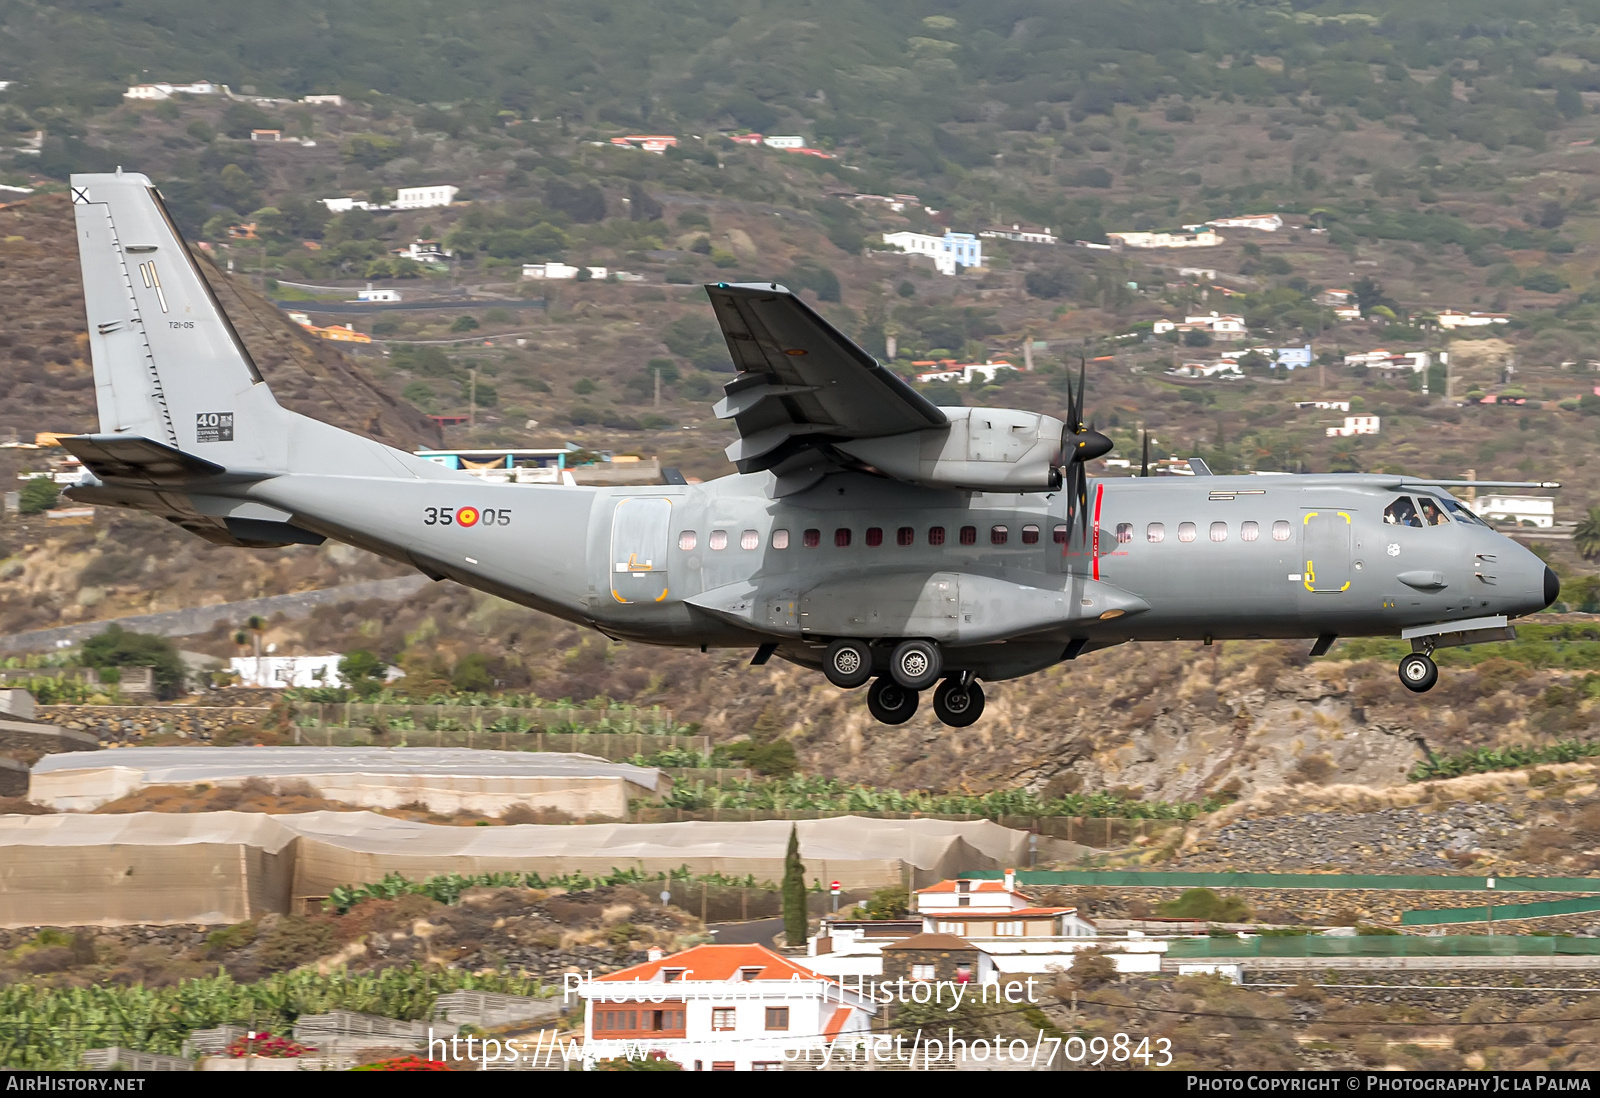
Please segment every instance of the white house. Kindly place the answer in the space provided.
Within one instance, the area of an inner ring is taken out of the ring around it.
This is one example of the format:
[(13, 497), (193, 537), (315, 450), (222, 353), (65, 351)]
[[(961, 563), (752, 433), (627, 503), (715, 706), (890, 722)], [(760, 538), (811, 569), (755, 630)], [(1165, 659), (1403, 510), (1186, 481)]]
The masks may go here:
[(1212, 231), (1206, 230), (1192, 233), (1154, 232), (1114, 232), (1105, 234), (1110, 244), (1130, 248), (1180, 248), (1217, 246), (1224, 242), (1225, 238)]
[(948, 231), (941, 237), (905, 231), (883, 234), (884, 242), (906, 253), (924, 255), (932, 258), (939, 273), (954, 276), (959, 268), (982, 267), (983, 261), (981, 241), (973, 234)]
[(325, 94), (321, 95), (308, 95), (301, 98), (300, 102), (307, 105), (336, 106), (343, 106), (345, 101), (341, 95), (333, 94)]
[[(522, 270), (522, 278), (527, 279), (560, 280), (569, 280), (577, 278), (580, 268), (555, 261), (550, 261), (545, 263), (531, 264), (524, 264)], [(586, 268), (592, 280), (604, 280), (609, 274), (608, 268), (603, 266), (590, 266)]]
[(1156, 336), (1172, 331), (1185, 332), (1196, 330), (1205, 331), (1218, 341), (1229, 342), (1246, 338), (1249, 333), (1243, 317), (1236, 314), (1222, 314), (1214, 311), (1207, 315), (1189, 315), (1181, 322), (1163, 319), (1153, 322), (1152, 331)]
[(1490, 326), (1496, 324), (1508, 324), (1510, 319), (1509, 315), (1478, 312), (1464, 313), (1446, 309), (1437, 313), (1437, 320), (1440, 327), (1449, 330), (1461, 328)]
[(924, 920), (924, 932), (954, 934), (963, 938), (1056, 937), (1094, 937), (1097, 932), (1093, 924), (1079, 916), (1075, 907), (1043, 907), (1018, 889), (1014, 870), (1007, 870), (1003, 880), (971, 879), (948, 879), (916, 892), (916, 913)]
[(860, 990), (852, 989), (759, 945), (710, 944), (665, 957), (655, 950), (647, 962), (577, 983), (573, 991), (586, 1002), (584, 1042), (586, 1068), (603, 1059), (645, 1057), (657, 1052), (688, 1070), (780, 1070), (802, 1050), (867, 1035), (879, 1006)]
[(241, 686), (277, 689), (295, 687), (344, 686), (338, 670), (342, 655), (334, 655), (295, 656), (232, 657), (229, 662), (229, 670), (237, 676)]
[(1243, 228), (1261, 231), (1274, 232), (1285, 226), (1282, 218), (1276, 213), (1271, 214), (1247, 215), (1215, 219), (1204, 224), (1217, 228)]
[(326, 198), (321, 200), (330, 212), (337, 213), (347, 212), (354, 209), (373, 210), (389, 209), (393, 207), (373, 204), (365, 200), (342, 197), (338, 198)]
[(1476, 514), (1489, 521), (1548, 529), (1554, 526), (1554, 500), (1549, 497), (1538, 497), (1494, 494), (1481, 496), (1468, 502), (1468, 506)]
[(796, 149), (805, 147), (805, 139), (800, 136), (767, 136), (762, 139), (762, 143), (768, 147), (779, 149)]
[(1220, 358), (1236, 360), (1252, 353), (1258, 354), (1268, 359), (1270, 363), (1290, 370), (1309, 367), (1312, 362), (1312, 352), (1309, 344), (1302, 347), (1290, 347), (1278, 348), (1264, 347), (1228, 350), (1220, 353)]
[(396, 290), (383, 288), (375, 288), (369, 283), (366, 288), (358, 291), (356, 300), (360, 302), (383, 303), (401, 302), (402, 298), (400, 292)]
[(1166, 371), (1168, 375), (1182, 377), (1205, 378), (1217, 377), (1224, 380), (1235, 378), (1244, 379), (1243, 371), (1236, 361), (1228, 359), (1222, 359), (1212, 363), (1194, 362), (1186, 362)]
[(450, 185), (398, 188), (394, 208), (399, 209), (415, 209), (450, 206), (460, 188)]
[(129, 99), (160, 100), (168, 99), (175, 94), (207, 95), (218, 94), (220, 86), (208, 81), (200, 81), (195, 83), (185, 84), (156, 83), (133, 85), (124, 92), (124, 97)]
[(1364, 366), (1370, 369), (1375, 368), (1389, 370), (1408, 370), (1419, 373), (1427, 372), (1432, 363), (1431, 353), (1424, 351), (1391, 353), (1384, 349), (1377, 349), (1369, 352), (1347, 354), (1343, 362), (1347, 366)]
[(1380, 417), (1375, 415), (1347, 415), (1342, 426), (1325, 428), (1326, 437), (1349, 437), (1359, 435), (1375, 435), (1380, 433)]
[(669, 135), (628, 135), (609, 139), (611, 145), (626, 148), (635, 148), (662, 155), (669, 148), (676, 147), (679, 142), (677, 137)]
[(417, 262), (434, 264), (441, 263), (452, 257), (453, 253), (444, 247), (440, 241), (431, 241), (415, 240), (405, 248), (396, 250), (396, 254)]
[(914, 375), (916, 382), (924, 384), (934, 382), (952, 382), (958, 384), (970, 384), (975, 377), (981, 377), (983, 384), (992, 384), (997, 373), (1002, 370), (1016, 371), (1017, 367), (1008, 362), (987, 361), (983, 363), (973, 363), (961, 364), (952, 363), (942, 364), (942, 368), (920, 372)]
[(983, 230), (978, 234), (980, 237), (1012, 240), (1021, 242), (1053, 245), (1057, 243), (1057, 239), (1049, 226), (1042, 229), (1024, 227), (1014, 223), (1008, 228), (1002, 227)]
[(1350, 412), (1350, 400), (1315, 400), (1313, 401), (1303, 401), (1295, 402), (1295, 409), (1339, 410), (1338, 411)]

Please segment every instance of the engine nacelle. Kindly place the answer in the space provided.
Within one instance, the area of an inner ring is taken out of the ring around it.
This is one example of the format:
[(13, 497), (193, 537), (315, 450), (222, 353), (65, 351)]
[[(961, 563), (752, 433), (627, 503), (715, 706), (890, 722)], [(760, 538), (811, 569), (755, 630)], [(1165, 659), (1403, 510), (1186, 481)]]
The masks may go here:
[(932, 487), (985, 491), (1038, 492), (1060, 488), (1060, 473), (1057, 467), (1065, 423), (1051, 416), (1016, 409), (944, 408), (948, 425), (899, 435), (837, 443), (834, 448), (893, 478)]

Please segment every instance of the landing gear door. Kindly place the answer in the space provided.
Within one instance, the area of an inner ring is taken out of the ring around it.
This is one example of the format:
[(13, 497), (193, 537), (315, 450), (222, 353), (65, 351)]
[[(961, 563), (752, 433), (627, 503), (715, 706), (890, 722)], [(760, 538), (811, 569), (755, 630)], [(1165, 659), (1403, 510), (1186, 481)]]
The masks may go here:
[(1345, 593), (1351, 588), (1352, 574), (1353, 517), (1349, 511), (1333, 508), (1305, 510), (1302, 515), (1302, 552), (1304, 568), (1301, 577), (1303, 592), (1320, 596), (1334, 596)]
[(668, 594), (668, 554), (671, 532), (671, 501), (664, 498), (635, 497), (619, 500), (614, 514), (610, 556), (611, 590), (616, 601), (623, 604), (664, 602)]

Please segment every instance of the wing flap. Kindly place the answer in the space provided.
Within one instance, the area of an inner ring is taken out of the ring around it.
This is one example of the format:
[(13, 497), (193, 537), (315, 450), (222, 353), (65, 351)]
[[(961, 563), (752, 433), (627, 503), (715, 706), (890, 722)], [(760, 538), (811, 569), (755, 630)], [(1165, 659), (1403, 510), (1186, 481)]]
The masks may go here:
[(85, 467), (102, 481), (122, 481), (155, 486), (180, 484), (225, 473), (225, 467), (147, 438), (116, 435), (87, 435), (61, 438), (60, 443), (84, 463)]

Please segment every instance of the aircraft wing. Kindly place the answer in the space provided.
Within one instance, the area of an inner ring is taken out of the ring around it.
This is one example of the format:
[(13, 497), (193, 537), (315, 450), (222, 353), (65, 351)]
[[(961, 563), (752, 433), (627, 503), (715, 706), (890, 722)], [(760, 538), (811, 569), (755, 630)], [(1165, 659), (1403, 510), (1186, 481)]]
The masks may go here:
[(741, 436), (726, 452), (744, 474), (769, 469), (813, 482), (830, 467), (829, 443), (896, 435), (946, 425), (944, 413), (828, 323), (796, 295), (775, 283), (710, 285), (706, 288), (739, 375), (724, 387), (725, 396), (713, 409), (718, 418), (733, 420)]

